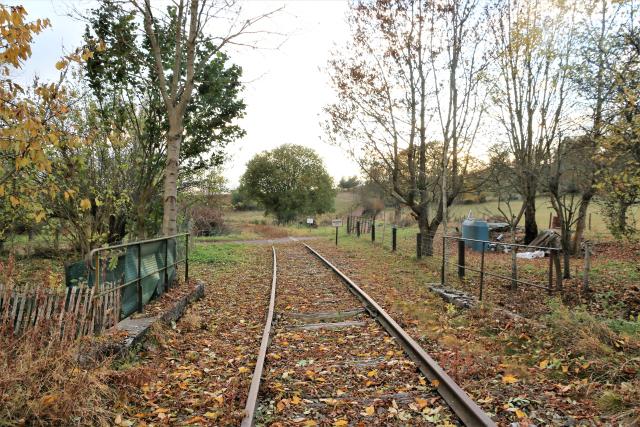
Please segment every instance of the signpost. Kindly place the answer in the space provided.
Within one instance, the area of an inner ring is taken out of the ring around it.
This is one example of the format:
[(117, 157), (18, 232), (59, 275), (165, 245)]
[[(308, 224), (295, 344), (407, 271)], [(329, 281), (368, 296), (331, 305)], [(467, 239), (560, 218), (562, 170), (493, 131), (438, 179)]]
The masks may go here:
[(332, 221), (332, 226), (334, 226), (336, 228), (335, 241), (336, 246), (338, 243), (338, 231), (340, 226), (341, 228), (342, 224), (343, 224), (342, 219), (335, 219), (333, 220)]

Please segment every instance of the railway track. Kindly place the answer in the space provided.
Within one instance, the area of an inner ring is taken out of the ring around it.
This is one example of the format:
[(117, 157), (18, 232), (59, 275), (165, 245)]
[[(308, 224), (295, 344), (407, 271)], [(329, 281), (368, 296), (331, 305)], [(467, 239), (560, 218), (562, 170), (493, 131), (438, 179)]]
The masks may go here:
[(266, 324), (241, 426), (264, 425), (288, 426), (293, 425), (440, 425), (448, 423), (455, 425), (482, 426), (495, 424), (410, 336), (374, 301), (361, 289), (314, 249), (305, 244), (284, 246), (276, 252), (273, 247), (273, 272), (271, 296)]

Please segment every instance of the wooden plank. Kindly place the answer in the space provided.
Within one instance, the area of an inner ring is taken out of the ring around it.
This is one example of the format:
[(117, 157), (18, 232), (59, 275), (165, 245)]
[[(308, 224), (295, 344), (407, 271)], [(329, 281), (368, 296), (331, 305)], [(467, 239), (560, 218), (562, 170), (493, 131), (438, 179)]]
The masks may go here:
[(58, 316), (58, 326), (57, 331), (60, 335), (58, 336), (62, 339), (63, 338), (62, 333), (63, 335), (63, 328), (62, 328), (64, 317), (66, 306), (65, 308), (67, 297), (68, 294), (69, 296), (70, 289), (68, 289), (65, 296), (61, 298), (60, 297), (59, 303), (57, 306), (59, 311)]
[(80, 330), (79, 335), (82, 336), (86, 335), (87, 331), (86, 330), (87, 327), (86, 322), (87, 316), (90, 309), (93, 296), (93, 287), (89, 288), (85, 286), (85, 296), (84, 303), (82, 309), (80, 324)]
[(297, 326), (293, 326), (289, 329), (296, 330), (307, 330), (330, 329), (338, 329), (352, 327), (356, 326), (361, 327), (366, 325), (366, 323), (361, 321), (346, 321), (342, 322), (328, 322), (308, 324)]
[(14, 324), (15, 325), (14, 330), (15, 334), (19, 333), (25, 308), (26, 300), (26, 289), (22, 289), (18, 295), (18, 303), (19, 309), (18, 307), (17, 313)]
[(366, 312), (365, 308), (357, 308), (343, 311), (329, 312), (315, 312), (303, 313), (295, 312), (287, 313), (287, 315), (297, 319), (318, 321), (329, 320), (344, 320), (348, 318), (353, 317)]

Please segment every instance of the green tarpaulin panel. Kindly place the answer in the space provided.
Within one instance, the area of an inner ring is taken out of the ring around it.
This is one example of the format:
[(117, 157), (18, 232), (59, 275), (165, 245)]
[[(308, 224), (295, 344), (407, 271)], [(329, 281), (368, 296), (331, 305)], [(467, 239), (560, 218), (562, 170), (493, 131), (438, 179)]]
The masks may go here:
[[(121, 249), (115, 249), (113, 254), (106, 250), (100, 252), (100, 269), (101, 273), (99, 284), (110, 283), (120, 286), (129, 283), (121, 289), (121, 303), (122, 307), (121, 318), (127, 317), (138, 310), (138, 273), (140, 269), (140, 283), (142, 290), (142, 301), (143, 305), (165, 292), (167, 285), (165, 281), (165, 265), (170, 265), (167, 269), (168, 283), (174, 282), (177, 272), (173, 262), (184, 260), (178, 254), (178, 242), (174, 239), (145, 243), (138, 245), (134, 244)], [(79, 261), (65, 266), (65, 281), (67, 286), (75, 286), (81, 283), (88, 283), (89, 287), (95, 284), (95, 272), (88, 268), (86, 261)]]

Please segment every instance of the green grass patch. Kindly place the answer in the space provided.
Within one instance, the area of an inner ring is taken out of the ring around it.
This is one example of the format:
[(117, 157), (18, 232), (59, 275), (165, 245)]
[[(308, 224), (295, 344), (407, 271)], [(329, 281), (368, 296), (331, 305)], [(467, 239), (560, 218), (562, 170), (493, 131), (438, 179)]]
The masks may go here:
[(195, 263), (210, 264), (221, 266), (230, 266), (239, 263), (244, 259), (247, 249), (246, 245), (235, 243), (211, 244), (202, 243), (196, 245), (195, 249), (191, 252), (189, 257), (191, 261)]

